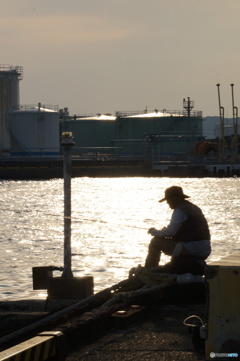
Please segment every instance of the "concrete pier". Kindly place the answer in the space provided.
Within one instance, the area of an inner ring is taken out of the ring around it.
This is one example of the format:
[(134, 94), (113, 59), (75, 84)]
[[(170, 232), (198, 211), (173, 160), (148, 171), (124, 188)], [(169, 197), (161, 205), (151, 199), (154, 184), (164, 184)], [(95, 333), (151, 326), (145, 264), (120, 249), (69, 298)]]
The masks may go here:
[[(61, 332), (65, 337), (67, 349), (66, 361), (78, 361), (79, 359), (91, 361), (116, 361), (133, 359), (148, 361), (170, 360), (187, 361), (201, 361), (205, 360), (203, 349), (196, 349), (193, 343), (193, 335), (189, 333), (188, 327), (183, 324), (184, 319), (193, 314), (197, 314), (204, 318), (205, 310), (204, 302), (195, 297), (196, 293), (190, 285), (178, 285), (184, 288), (182, 293), (178, 287), (174, 292), (171, 286), (167, 287), (168, 291), (164, 297), (160, 286), (147, 294), (135, 297), (135, 291), (128, 293), (128, 297), (121, 295), (113, 302), (107, 302), (112, 293), (111, 289), (106, 295), (106, 289), (101, 294), (90, 297), (94, 302), (91, 311), (87, 305), (87, 300), (82, 301), (63, 310), (59, 311), (56, 315), (44, 315), (44, 320), (36, 322), (36, 329), (37, 333), (45, 331), (49, 327), (54, 331)], [(133, 318), (130, 311), (130, 316), (116, 322), (116, 311), (128, 312), (129, 302), (135, 310), (139, 310)], [(188, 305), (185, 303), (187, 294), (191, 295)], [(141, 301), (144, 307), (138, 306), (137, 301)], [(33, 336), (33, 328), (28, 338)], [(100, 302), (97, 307), (96, 301)], [(0, 351), (2, 346), (0, 341)]]
[[(228, 256), (207, 266), (206, 271), (206, 284), (170, 284), (164, 290), (159, 286), (155, 289), (149, 289), (148, 293), (143, 295), (141, 290), (116, 293), (117, 298), (115, 302), (111, 298), (114, 293), (112, 288), (90, 297), (62, 310), (58, 314), (50, 316), (49, 322), (45, 312), (41, 326), (62, 332), (66, 338), (68, 349), (66, 361), (77, 361), (81, 359), (87, 361), (119, 361), (124, 359), (149, 360), (176, 360), (180, 361), (197, 360), (210, 360), (224, 354), (230, 354), (237, 359), (236, 355), (240, 355), (239, 339), (240, 319), (239, 313), (240, 295), (240, 252)], [(207, 327), (206, 340), (199, 338), (196, 333), (200, 327), (187, 327), (183, 321), (191, 315), (197, 315)], [(133, 318), (127, 316), (129, 305), (145, 312), (136, 312)], [(116, 314), (119, 310), (125, 317), (119, 317), (116, 323)], [(94, 302), (90, 308), (89, 301)], [(41, 329), (37, 332), (45, 331)]]
[(66, 356), (66, 361), (118, 361), (127, 360), (150, 361), (165, 361), (169, 360), (188, 361), (205, 361), (204, 350), (195, 348), (192, 341), (192, 334), (189, 333), (188, 327), (183, 325), (183, 320), (190, 315), (196, 313), (201, 315), (204, 314), (204, 306), (200, 305), (180, 305), (182, 306), (169, 305), (162, 306), (155, 304), (148, 308), (144, 316), (139, 320), (128, 324), (123, 327), (112, 328), (99, 339), (90, 339), (90, 342), (81, 345), (77, 348), (71, 350), (73, 351)]

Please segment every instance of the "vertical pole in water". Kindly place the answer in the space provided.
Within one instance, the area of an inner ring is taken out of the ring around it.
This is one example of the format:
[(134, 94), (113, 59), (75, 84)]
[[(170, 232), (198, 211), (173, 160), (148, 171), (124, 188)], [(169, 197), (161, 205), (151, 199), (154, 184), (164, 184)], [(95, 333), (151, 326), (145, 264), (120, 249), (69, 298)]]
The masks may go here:
[(71, 149), (73, 145), (73, 138), (71, 132), (62, 133), (61, 143), (63, 147), (63, 165), (64, 187), (64, 270), (62, 274), (62, 278), (72, 278), (73, 274), (71, 268)]

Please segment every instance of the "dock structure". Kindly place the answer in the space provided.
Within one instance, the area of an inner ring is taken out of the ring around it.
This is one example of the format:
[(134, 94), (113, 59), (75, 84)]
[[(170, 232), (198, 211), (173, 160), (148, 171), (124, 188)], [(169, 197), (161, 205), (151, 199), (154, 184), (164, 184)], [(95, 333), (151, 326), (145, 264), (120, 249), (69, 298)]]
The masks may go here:
[[(82, 359), (93, 361), (107, 361), (128, 359), (135, 357), (140, 360), (160, 360), (163, 354), (166, 359), (176, 359), (180, 361), (191, 360), (204, 360), (204, 350), (195, 350), (188, 328), (183, 325), (183, 320), (192, 314), (196, 313), (203, 317), (204, 313), (204, 302), (196, 296), (196, 285), (183, 285), (184, 291), (180, 292), (181, 287), (174, 292), (171, 283), (159, 285), (149, 289), (128, 291), (124, 292), (117, 292), (124, 283), (110, 288), (79, 302), (46, 317), (41, 321), (36, 321), (36, 331), (43, 332), (39, 327), (52, 329), (64, 335), (67, 352), (65, 361), (75, 361)], [(0, 348), (17, 341), (11, 335), (4, 337), (6, 342), (0, 341)], [(191, 295), (190, 306), (186, 302), (187, 293)], [(176, 292), (179, 296), (176, 301)], [(24, 331), (29, 331), (27, 326)], [(19, 356), (19, 360), (25, 360)], [(45, 361), (53, 360), (50, 358)]]
[[(123, 281), (86, 299), (79, 301), (53, 314), (44, 315), (44, 319), (36, 322), (36, 334), (50, 328), (63, 334), (65, 338), (68, 351), (66, 355), (66, 361), (75, 361), (82, 359), (89, 361), (104, 361), (130, 359), (149, 360), (176, 359), (180, 361), (193, 360), (211, 360), (222, 355), (230, 355), (235, 358), (240, 354), (240, 317), (239, 312), (240, 290), (240, 253), (236, 252), (206, 266), (205, 282), (181, 284), (177, 283), (175, 277), (171, 277), (171, 281), (166, 282), (166, 275), (158, 274), (164, 280), (160, 284), (146, 288), (141, 284), (132, 283), (128, 280)], [(5, 346), (14, 341), (14, 333), (0, 339), (0, 348)], [(185, 320), (195, 315), (200, 319), (201, 323), (195, 323), (189, 328)], [(155, 282), (157, 276), (153, 273)], [(30, 331), (27, 326), (24, 331)], [(21, 337), (25, 337), (22, 332)]]

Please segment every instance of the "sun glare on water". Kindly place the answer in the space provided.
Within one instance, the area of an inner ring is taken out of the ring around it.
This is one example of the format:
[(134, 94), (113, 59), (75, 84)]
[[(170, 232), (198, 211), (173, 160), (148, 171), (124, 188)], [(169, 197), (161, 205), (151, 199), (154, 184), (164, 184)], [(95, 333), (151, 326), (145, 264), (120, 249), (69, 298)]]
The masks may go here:
[[(240, 249), (240, 209), (239, 190), (240, 180), (236, 178), (195, 178), (79, 178), (72, 178), (72, 221), (71, 225), (72, 269), (75, 276), (90, 275), (94, 277), (94, 288), (95, 292), (112, 285), (128, 277), (129, 270), (139, 264), (144, 265), (149, 242), (151, 237), (147, 232), (150, 227), (160, 229), (169, 223), (172, 212), (166, 202), (161, 203), (157, 201), (162, 198), (167, 187), (174, 185), (182, 186), (184, 193), (190, 196), (190, 200), (201, 207), (208, 221), (212, 237), (212, 253), (209, 257), (209, 261), (218, 259), (230, 253)], [(1, 223), (5, 225), (0, 232), (2, 255), (2, 266), (0, 270), (1, 285), (0, 292), (3, 298), (34, 298), (43, 296), (32, 290), (32, 266), (52, 266), (63, 267), (64, 223), (63, 211), (64, 205), (62, 180), (51, 180), (49, 181), (6, 181), (1, 183), (2, 191), (2, 206), (0, 210)], [(162, 256), (161, 264), (166, 263), (170, 258)]]

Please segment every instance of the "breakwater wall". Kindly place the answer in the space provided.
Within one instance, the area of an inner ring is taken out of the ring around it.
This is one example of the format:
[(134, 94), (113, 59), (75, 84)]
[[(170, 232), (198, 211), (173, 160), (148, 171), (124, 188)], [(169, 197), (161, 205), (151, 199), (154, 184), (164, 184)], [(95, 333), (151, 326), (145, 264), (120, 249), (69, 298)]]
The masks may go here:
[[(188, 162), (164, 162), (156, 164), (146, 164), (143, 160), (129, 159), (107, 159), (72, 159), (72, 177), (140, 177), (226, 177), (236, 177), (240, 176), (240, 164), (200, 164)], [(18, 159), (8, 159), (0, 160), (0, 179), (40, 179), (63, 178), (63, 161), (61, 158), (53, 159), (36, 159), (32, 158), (20, 160)]]

